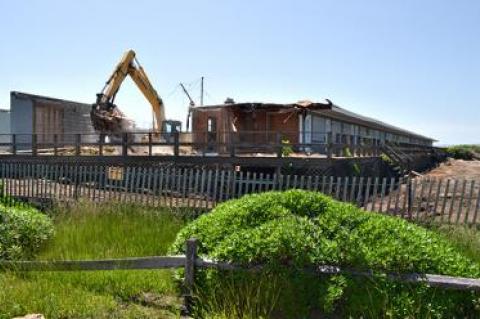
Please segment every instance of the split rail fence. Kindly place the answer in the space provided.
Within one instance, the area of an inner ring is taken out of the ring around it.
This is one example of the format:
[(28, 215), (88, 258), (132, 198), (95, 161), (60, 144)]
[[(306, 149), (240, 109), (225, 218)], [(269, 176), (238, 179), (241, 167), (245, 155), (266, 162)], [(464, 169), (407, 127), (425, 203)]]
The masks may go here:
[(248, 194), (275, 190), (302, 189), (322, 192), (344, 202), (349, 202), (366, 210), (393, 215), (420, 222), (433, 221), (447, 223), (475, 225), (479, 223), (480, 199), (480, 181), (418, 177), (414, 178), (401, 178), (314, 176), (282, 175), (228, 170), (149, 166), (113, 166), (97, 164), (2, 162), (0, 166), (0, 180), (3, 204), (9, 206), (29, 202), (45, 205), (67, 203), (79, 200), (87, 200), (96, 203), (110, 201), (139, 203), (147, 206), (179, 208), (185, 208), (201, 211), (209, 210), (221, 202)]
[[(195, 275), (196, 269), (211, 269), (235, 271), (237, 270), (260, 271), (265, 265), (248, 266), (216, 261), (200, 258), (197, 254), (198, 243), (196, 239), (188, 239), (186, 243), (186, 254), (181, 256), (161, 256), (100, 260), (41, 261), (0, 261), (0, 270), (29, 271), (86, 271), (119, 270), (164, 269), (172, 269), (185, 268), (182, 296), (185, 300), (181, 311), (183, 316), (191, 315), (195, 282)], [(401, 274), (397, 273), (390, 273), (386, 276), (391, 280), (409, 283), (424, 283), (431, 287), (446, 289), (473, 291), (480, 291), (480, 279), (416, 273)], [(370, 270), (358, 270), (327, 265), (317, 265), (319, 266), (303, 269), (307, 272), (322, 275), (344, 274), (363, 277), (373, 277), (377, 273)]]

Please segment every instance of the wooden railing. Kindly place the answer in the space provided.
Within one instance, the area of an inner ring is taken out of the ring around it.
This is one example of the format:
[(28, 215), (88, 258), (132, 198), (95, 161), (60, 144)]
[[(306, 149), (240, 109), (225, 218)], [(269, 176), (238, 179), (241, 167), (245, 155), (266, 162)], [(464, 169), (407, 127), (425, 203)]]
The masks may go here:
[[(0, 156), (17, 155), (42, 156), (123, 156), (168, 156), (172, 157), (189, 156), (226, 156), (230, 157), (241, 156), (282, 157), (293, 155), (313, 156), (330, 158), (335, 157), (366, 157), (377, 156), (381, 154), (383, 142), (370, 138), (364, 138), (360, 143), (335, 143), (323, 132), (311, 132), (316, 136), (322, 136), (322, 142), (315, 142), (301, 143), (294, 140), (283, 139), (282, 136), (298, 136), (298, 132), (246, 132), (237, 133), (223, 132), (162, 133), (142, 132), (123, 133), (113, 136), (108, 136), (104, 134), (16, 134), (2, 135), (2, 140), (10, 140), (0, 144)], [(394, 144), (410, 154), (427, 154), (434, 149), (430, 146), (408, 144)]]
[(37, 163), (13, 161), (2, 161), (0, 165), (0, 182), (4, 205), (21, 205), (26, 202), (48, 205), (56, 203), (65, 203), (82, 199), (97, 203), (110, 201), (138, 203), (142, 205), (157, 207), (186, 208), (201, 212), (215, 207), (218, 203), (248, 194), (276, 190), (301, 189), (321, 192), (342, 201), (354, 204), (366, 210), (392, 215), (419, 222), (433, 221), (447, 223), (475, 225), (479, 223), (480, 199), (480, 181), (418, 177), (412, 178), (387, 178), (360, 176), (314, 176), (270, 174), (229, 170), (164, 167), (155, 164), (145, 165), (129, 165), (115, 166), (98, 163)]
[[(197, 268), (211, 268), (221, 270), (243, 270), (258, 271), (265, 267), (264, 265), (248, 266), (210, 260), (199, 257), (197, 252), (198, 244), (197, 239), (189, 239), (186, 243), (186, 254), (182, 256), (161, 256), (98, 260), (41, 261), (0, 261), (0, 270), (29, 271), (85, 271), (118, 270), (165, 269), (185, 268), (182, 293), (184, 302), (181, 312), (182, 317), (192, 314), (193, 292), (195, 285), (195, 273)], [(382, 274), (394, 281), (413, 283), (425, 283), (432, 287), (448, 289), (471, 291), (480, 291), (480, 279), (416, 273), (403, 274), (399, 273)], [(328, 265), (318, 265), (314, 267), (305, 268), (304, 271), (320, 275), (344, 274), (365, 277), (374, 277), (380, 273), (369, 270), (358, 270)]]

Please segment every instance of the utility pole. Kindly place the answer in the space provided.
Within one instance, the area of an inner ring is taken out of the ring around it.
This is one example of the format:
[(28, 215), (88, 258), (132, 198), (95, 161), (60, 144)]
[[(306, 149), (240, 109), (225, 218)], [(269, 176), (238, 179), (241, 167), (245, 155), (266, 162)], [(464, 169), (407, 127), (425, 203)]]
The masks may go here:
[(200, 105), (203, 106), (204, 104), (204, 78), (202, 75), (201, 80), (201, 90), (200, 101)]

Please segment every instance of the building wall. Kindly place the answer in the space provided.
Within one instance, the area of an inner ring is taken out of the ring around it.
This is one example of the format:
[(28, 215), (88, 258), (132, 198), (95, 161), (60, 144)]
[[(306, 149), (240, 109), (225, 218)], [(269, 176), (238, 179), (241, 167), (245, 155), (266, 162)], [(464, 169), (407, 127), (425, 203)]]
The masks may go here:
[[(10, 112), (7, 110), (0, 110), (0, 138), (0, 143), (9, 143), (10, 141), (10, 136), (8, 135), (1, 135), (2, 134), (9, 134), (11, 133), (10, 128)], [(0, 149), (2, 148), (0, 145)]]
[(27, 99), (12, 92), (10, 99), (11, 121), (11, 133), (17, 135), (16, 140), (17, 143), (31, 143), (31, 135), (33, 132), (33, 102), (31, 99)]
[[(49, 143), (53, 142), (53, 134), (60, 134), (58, 142), (70, 142), (74, 141), (74, 136), (68, 134), (93, 134), (91, 135), (82, 137), (84, 141), (93, 142), (97, 140), (90, 118), (91, 105), (87, 104), (41, 96), (17, 92), (11, 92), (10, 102), (11, 116), (10, 121), (12, 134), (17, 134), (17, 143), (31, 143), (31, 134), (37, 134), (37, 141), (40, 143)], [(28, 144), (20, 148), (23, 149), (29, 148)]]

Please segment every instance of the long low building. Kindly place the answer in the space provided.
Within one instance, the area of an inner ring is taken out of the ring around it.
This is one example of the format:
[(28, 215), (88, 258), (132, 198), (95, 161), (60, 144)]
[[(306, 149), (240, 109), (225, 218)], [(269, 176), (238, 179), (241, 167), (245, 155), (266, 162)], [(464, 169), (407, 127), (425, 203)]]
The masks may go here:
[[(37, 134), (37, 143), (53, 143), (54, 134), (59, 134), (59, 142), (68, 142), (73, 140), (75, 133), (90, 134), (94, 133), (90, 118), (91, 105), (84, 103), (19, 92), (13, 91), (10, 95), (10, 128), (11, 134), (16, 134), (17, 143), (30, 143), (32, 134)], [(28, 144), (24, 147), (28, 148)]]
[(326, 100), (325, 104), (306, 101), (288, 104), (266, 103), (232, 103), (195, 107), (191, 110), (192, 114), (192, 129), (194, 142), (201, 143), (214, 143), (227, 144), (233, 142), (258, 144), (276, 142), (278, 138), (287, 139), (293, 144), (312, 144), (320, 145), (330, 143), (356, 145), (380, 145), (387, 142), (391, 143), (427, 146), (431, 146), (435, 140), (431, 138), (367, 117), (351, 112)]

